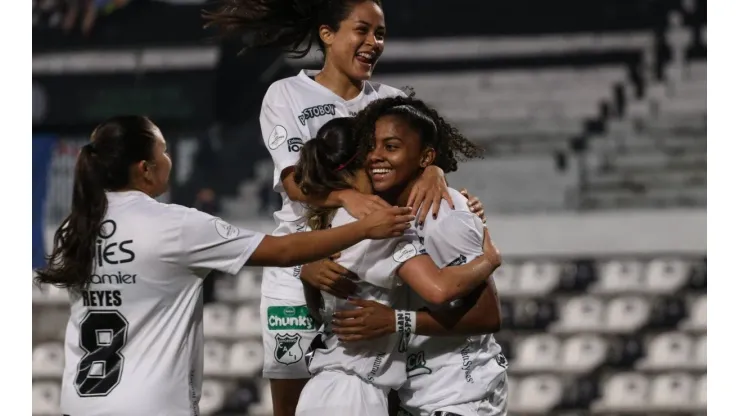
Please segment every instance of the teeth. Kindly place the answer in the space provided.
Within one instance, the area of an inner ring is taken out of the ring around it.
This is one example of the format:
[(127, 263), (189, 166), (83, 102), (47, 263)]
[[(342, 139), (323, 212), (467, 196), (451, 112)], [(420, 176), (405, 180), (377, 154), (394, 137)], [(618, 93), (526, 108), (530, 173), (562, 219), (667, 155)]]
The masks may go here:
[(369, 60), (375, 59), (374, 58), (374, 54), (362, 52), (358, 54), (358, 55), (363, 57)]
[(388, 173), (392, 170), (388, 169), (373, 169), (372, 172), (374, 174), (383, 174)]

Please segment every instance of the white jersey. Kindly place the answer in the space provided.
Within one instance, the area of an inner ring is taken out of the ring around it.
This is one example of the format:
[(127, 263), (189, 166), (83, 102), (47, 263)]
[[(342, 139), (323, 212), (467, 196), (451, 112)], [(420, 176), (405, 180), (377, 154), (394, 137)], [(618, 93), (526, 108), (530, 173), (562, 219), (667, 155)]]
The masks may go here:
[[(354, 116), (374, 100), (405, 94), (399, 90), (379, 83), (365, 82), (363, 90), (358, 96), (350, 100), (345, 100), (312, 79), (317, 72), (304, 70), (295, 76), (277, 81), (270, 86), (264, 98), (260, 115), (260, 124), (265, 145), (270, 153), (274, 163), (274, 190), (281, 193), (283, 204), (281, 210), (274, 213), (277, 228), (272, 234), (278, 236), (305, 230), (305, 222), (303, 218), (305, 210), (302, 204), (290, 200), (282, 186), (281, 175), (284, 170), (296, 164), (304, 142), (313, 138), (324, 124), (333, 118)], [(263, 295), (278, 298), (303, 298), (303, 290), (299, 278), (299, 266), (288, 273), (273, 273), (266, 270), (263, 280), (262, 289)]]
[[(491, 334), (478, 336), (434, 337), (412, 335), (407, 356), (407, 382), (399, 392), (403, 406), (410, 409), (420, 409), (422, 414), (427, 414), (442, 407), (481, 400), (491, 395), (494, 390), (497, 378), (505, 369), (505, 359), (502, 363), (501, 349)], [(429, 255), (439, 267), (465, 264), (481, 255), (484, 233), (484, 225), (480, 219), (469, 211), (466, 198), (454, 189), (448, 188), (455, 205), (454, 211), (445, 202), (441, 206), (437, 218), (427, 217), (423, 228), (418, 228), (417, 232)], [(409, 290), (410, 309), (415, 310), (426, 306), (419, 296)]]
[(203, 365), (202, 280), (212, 269), (234, 274), (239, 271), (263, 239), (265, 234), (240, 229), (205, 213), (177, 205), (163, 204), (138, 191), (107, 193), (108, 210), (99, 230), (96, 246), (92, 282), (81, 294), (70, 294), (71, 312), (65, 335), (65, 366), (62, 385), (61, 408), (63, 414), (73, 416), (197, 416), (201, 390)]
[[(328, 324), (325, 328), (325, 348), (315, 350), (308, 370), (313, 374), (323, 371), (337, 371), (356, 375), (371, 384), (383, 387), (398, 388), (405, 382), (405, 349), (400, 344), (398, 335), (394, 334), (377, 339), (355, 343), (350, 346), (340, 343)], [(395, 302), (393, 298), (399, 293), (399, 281), (396, 272), (400, 266), (410, 259), (426, 253), (415, 231), (409, 230), (401, 237), (382, 240), (365, 240), (342, 252), (337, 260), (338, 264), (358, 275), (356, 298), (376, 301), (388, 306)], [(324, 322), (331, 322), (331, 316), (336, 311), (354, 309), (347, 301), (322, 292), (324, 303)], [(339, 209), (332, 222), (332, 227), (337, 227), (356, 221), (345, 209)]]

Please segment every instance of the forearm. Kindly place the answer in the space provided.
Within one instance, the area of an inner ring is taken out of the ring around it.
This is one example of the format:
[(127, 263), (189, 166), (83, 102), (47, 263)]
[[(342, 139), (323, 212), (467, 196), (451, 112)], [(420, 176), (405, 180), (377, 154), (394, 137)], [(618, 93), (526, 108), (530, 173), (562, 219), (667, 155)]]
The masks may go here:
[(302, 281), (304, 291), (304, 295), (306, 299), (306, 304), (310, 314), (317, 324), (316, 327), (318, 327), (323, 323), (320, 311), (322, 300), (322, 296), (320, 291), (304, 281)]
[(474, 290), (489, 277), (493, 266), (485, 257), (481, 256), (466, 265), (446, 267), (440, 270), (440, 281), (443, 284), (442, 289), (444, 295), (441, 303), (447, 303), (464, 296), (470, 293)]
[(250, 258), (248, 264), (258, 266), (267, 266), (288, 267), (307, 263), (326, 258), (357, 243), (365, 238), (365, 230), (360, 221), (331, 229), (306, 232), (299, 232), (281, 237), (266, 236)]
[(283, 179), (283, 186), (289, 198), (294, 201), (308, 204), (316, 207), (327, 208), (340, 208), (343, 204), (342, 197), (347, 190), (336, 190), (324, 195), (306, 195), (295, 182), (293, 173), (291, 173)]
[(479, 285), (470, 295), (465, 298), (462, 305), (454, 308), (431, 311), (427, 310), (417, 311), (415, 334), (431, 336), (456, 336), (463, 335), (470, 336), (497, 332), (500, 328), (500, 308), (498, 299), (491, 283)]

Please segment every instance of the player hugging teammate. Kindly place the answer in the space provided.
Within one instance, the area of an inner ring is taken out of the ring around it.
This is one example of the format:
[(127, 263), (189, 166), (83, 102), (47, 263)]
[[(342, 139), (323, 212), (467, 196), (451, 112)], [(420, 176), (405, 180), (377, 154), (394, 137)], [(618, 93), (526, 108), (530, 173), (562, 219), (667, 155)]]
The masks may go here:
[[(472, 156), (473, 147), (430, 110), (414, 99), (408, 102), (417, 116), (404, 115), (403, 110), (393, 110), (410, 124), (405, 126), (420, 135), (425, 162), (416, 166), (404, 165), (404, 195), (394, 195), (401, 184), (396, 182), (400, 168), (379, 167), (373, 175), (373, 186), (389, 186), (393, 189), (382, 195), (365, 194), (352, 186), (332, 187), (321, 178), (316, 181), (331, 188), (328, 192), (312, 193), (298, 185), (295, 167), (301, 157), (301, 148), (317, 135), (324, 124), (335, 118), (354, 116), (376, 100), (406, 96), (400, 90), (370, 81), (374, 68), (384, 49), (386, 27), (380, 0), (222, 0), (217, 8), (206, 15), (206, 19), (225, 36), (244, 40), (246, 48), (269, 46), (280, 47), (300, 57), (307, 55), (313, 45), (317, 45), (325, 56), (321, 71), (302, 70), (298, 75), (275, 82), (264, 96), (260, 118), (263, 140), (275, 164), (273, 187), (282, 196), (283, 208), (274, 214), (277, 226), (272, 235), (283, 236), (307, 230), (306, 206), (330, 210), (341, 208), (352, 218), (363, 218), (371, 212), (401, 201), (413, 208), (425, 230), (419, 227), (419, 243), (426, 245), (429, 255), (438, 267), (448, 266), (446, 249), (436, 254), (437, 239), (433, 235), (447, 217), (458, 219), (467, 211), (466, 235), (460, 238), (470, 246), (454, 248), (456, 261), (462, 265), (482, 255), (483, 223), (474, 223), (466, 205), (482, 216), (482, 205), (447, 187), (444, 174), (456, 168), (455, 156)], [(261, 301), (262, 338), (265, 351), (263, 373), (270, 381), (275, 416), (295, 415), (299, 397), (310, 376), (304, 355), (319, 334), (309, 315), (300, 276), (301, 267), (292, 268), (264, 268)], [(462, 310), (399, 313), (407, 333), (420, 330), (428, 317), (431, 335), (463, 332), (468, 315), (484, 310), (482, 323), (490, 323), (498, 303), (491, 287), (478, 288), (468, 295), (475, 305), (467, 313)], [(440, 366), (434, 377), (445, 375), (446, 357), (433, 361), (425, 346), (424, 337), (407, 336), (410, 362)], [(481, 339), (466, 348), (491, 349), (487, 355), (476, 352), (468, 355), (471, 363), (497, 355), (492, 338)], [(312, 268), (322, 274), (315, 279), (336, 277), (340, 266), (322, 262), (325, 267), (306, 268), (302, 275), (309, 275)], [(433, 278), (428, 282), (437, 301), (450, 294)], [(421, 251), (412, 240), (396, 256), (403, 260)], [(359, 154), (332, 167), (342, 172), (353, 162), (365, 162)], [(386, 108), (374, 107), (373, 113), (364, 112), (363, 120), (380, 119)], [(365, 121), (364, 141), (371, 140), (373, 122)], [(409, 295), (408, 309), (420, 307)], [(476, 333), (489, 332), (497, 325), (488, 325), (485, 331), (476, 328)], [(305, 319), (287, 320), (288, 310), (294, 316)], [(414, 404), (413, 398), (428, 399), (413, 393), (409, 406)], [(382, 310), (374, 304), (363, 311)], [(420, 131), (433, 125), (437, 132)], [(426, 149), (442, 146), (431, 155)], [(348, 337), (364, 337), (368, 334), (349, 334)], [(433, 123), (420, 123), (424, 115)], [(404, 391), (411, 392), (420, 388), (415, 385)], [(351, 414), (339, 409), (337, 414)], [(428, 248), (433, 240), (436, 249)], [(431, 396), (433, 402), (443, 403)]]

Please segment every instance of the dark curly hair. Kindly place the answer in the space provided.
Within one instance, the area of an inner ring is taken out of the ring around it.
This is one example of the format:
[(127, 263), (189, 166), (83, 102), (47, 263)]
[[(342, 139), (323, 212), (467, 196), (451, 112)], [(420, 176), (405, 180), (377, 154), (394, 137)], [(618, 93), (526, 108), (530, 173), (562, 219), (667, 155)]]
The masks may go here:
[(324, 52), (324, 46), (319, 37), (319, 28), (323, 25), (329, 26), (332, 30), (337, 31), (341, 22), (347, 18), (355, 5), (369, 1), (381, 5), (380, 0), (219, 0), (215, 10), (202, 12), (206, 23), (205, 28), (214, 27), (223, 39), (237, 39), (245, 43), (245, 49), (273, 46), (281, 48), (299, 58), (307, 55), (315, 43)]
[(362, 155), (366, 156), (374, 143), (375, 137), (375, 127), (377, 120), (384, 116), (393, 115), (400, 116), (419, 132), (422, 140), (422, 145), (434, 148), (436, 152), (436, 157), (433, 164), (439, 167), (446, 173), (457, 171), (457, 163), (474, 158), (482, 158), (483, 149), (473, 143), (440, 116), (438, 112), (420, 100), (413, 97), (396, 96), (377, 100), (373, 102), (357, 114), (355, 122), (355, 134), (359, 141)]

